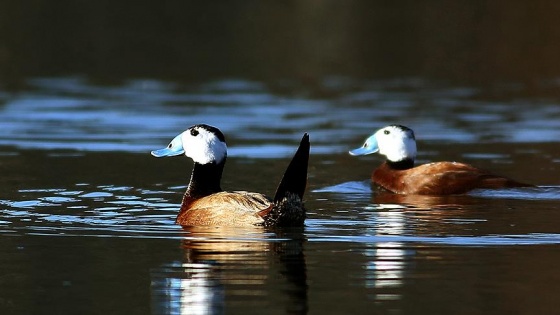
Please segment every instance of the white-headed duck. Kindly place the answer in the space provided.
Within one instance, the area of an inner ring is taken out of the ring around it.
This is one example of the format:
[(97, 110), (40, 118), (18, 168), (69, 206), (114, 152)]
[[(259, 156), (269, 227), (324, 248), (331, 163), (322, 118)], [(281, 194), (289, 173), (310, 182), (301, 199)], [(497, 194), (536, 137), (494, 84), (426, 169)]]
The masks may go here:
[(349, 151), (350, 155), (365, 155), (378, 152), (386, 157), (386, 161), (373, 172), (371, 180), (373, 184), (393, 193), (400, 194), (435, 195), (463, 194), (474, 189), (495, 189), (515, 187), (531, 187), (532, 185), (523, 183), (482, 170), (467, 164), (455, 162), (437, 162), (414, 166), (417, 151), (414, 132), (410, 128), (400, 125), (390, 125), (377, 131), (365, 141), (362, 147)]
[(273, 200), (260, 193), (241, 191), (223, 191), (220, 185), (222, 174), (227, 156), (227, 147), (224, 135), (218, 128), (204, 124), (198, 124), (191, 127), (174, 138), (166, 148), (150, 152), (154, 157), (163, 157), (184, 155), (194, 160), (194, 166), (188, 187), (183, 197), (180, 211), (175, 222), (183, 226), (199, 226), (203, 225), (224, 226), (248, 226), (253, 225), (269, 227), (276, 226), (303, 226), (306, 215), (303, 203), (303, 197), (307, 182), (307, 172), (310, 146), (308, 133), (304, 135), (296, 152), (284, 174)]

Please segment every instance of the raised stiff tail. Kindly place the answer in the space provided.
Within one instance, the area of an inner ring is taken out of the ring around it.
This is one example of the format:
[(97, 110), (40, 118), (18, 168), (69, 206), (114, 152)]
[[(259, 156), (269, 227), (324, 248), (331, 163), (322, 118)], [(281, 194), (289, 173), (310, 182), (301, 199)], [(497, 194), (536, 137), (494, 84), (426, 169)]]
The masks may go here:
[(274, 199), (275, 203), (279, 202), (286, 197), (288, 197), (288, 193), (296, 195), (302, 200), (306, 188), (307, 180), (307, 173), (310, 147), (309, 134), (305, 133), (296, 152), (286, 170), (276, 192)]

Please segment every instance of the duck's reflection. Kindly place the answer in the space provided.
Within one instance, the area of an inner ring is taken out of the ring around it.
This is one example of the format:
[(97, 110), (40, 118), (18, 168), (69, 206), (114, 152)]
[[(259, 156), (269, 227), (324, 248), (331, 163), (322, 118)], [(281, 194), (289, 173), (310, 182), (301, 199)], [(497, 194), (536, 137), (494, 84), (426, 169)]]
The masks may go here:
[(431, 210), (460, 209), (464, 207), (464, 205), (472, 203), (473, 197), (466, 195), (448, 195), (444, 196), (422, 195), (408, 195), (396, 194), (385, 192), (379, 192), (373, 195), (372, 202), (383, 208), (387, 208), (393, 206), (402, 208), (407, 208)]
[[(392, 289), (400, 287), (403, 283), (403, 275), (405, 268), (405, 262), (406, 250), (402, 242), (395, 241), (368, 243), (364, 255), (368, 258), (365, 268), (366, 272), (365, 283), (366, 287), (378, 289)], [(404, 218), (402, 212), (398, 211), (384, 211), (382, 212), (373, 212), (374, 220), (378, 223), (368, 231), (372, 235), (376, 236), (397, 235), (403, 232), (405, 228)], [(399, 296), (388, 294), (376, 294), (375, 299), (398, 299)], [(387, 292), (392, 290), (383, 290)]]
[(152, 273), (152, 295), (155, 313), (192, 314), (225, 314), (227, 301), (228, 308), (250, 305), (263, 308), (270, 307), (279, 308), (282, 304), (288, 313), (303, 314), (307, 313), (307, 284), (305, 260), (303, 250), (303, 230), (296, 230), (271, 232), (258, 228), (237, 228), (193, 227), (185, 229), (186, 237), (182, 244), (185, 251), (184, 262), (175, 262), (160, 268)]
[(214, 276), (212, 266), (204, 263), (187, 263), (173, 262), (152, 272), (152, 295), (153, 313), (160, 314), (219, 314), (224, 313), (224, 288)]
[[(410, 228), (414, 229), (414, 234), (422, 233), (422, 230), (417, 223), (411, 223), (411, 212), (426, 210), (430, 210), (430, 217), (441, 218), (443, 214), (458, 213), (454, 210), (461, 211), (465, 205), (473, 202), (473, 197), (461, 195), (441, 196), (417, 195), (402, 195), (377, 191), (372, 196), (372, 209), (368, 211), (368, 220), (373, 223), (367, 231), (373, 236), (380, 236), (384, 240), (389, 236), (395, 236), (395, 241), (381, 241), (368, 244), (365, 254), (369, 259), (366, 263), (366, 287), (380, 289), (395, 289), (404, 285), (404, 275), (407, 263), (415, 253), (414, 246), (402, 241), (398, 241), (400, 236), (411, 233)], [(376, 299), (391, 300), (400, 299), (399, 295), (388, 293), (376, 294)], [(382, 290), (381, 292), (398, 292), (394, 290)], [(429, 221), (438, 221), (433, 219)]]

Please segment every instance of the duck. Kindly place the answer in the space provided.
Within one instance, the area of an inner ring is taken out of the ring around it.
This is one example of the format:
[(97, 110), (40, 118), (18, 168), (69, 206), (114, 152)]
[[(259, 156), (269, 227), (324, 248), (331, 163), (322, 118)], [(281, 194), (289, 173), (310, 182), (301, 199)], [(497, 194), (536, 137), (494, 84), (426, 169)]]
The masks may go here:
[(184, 155), (193, 160), (194, 164), (189, 183), (182, 199), (180, 210), (176, 219), (176, 223), (182, 226), (250, 226), (277, 227), (284, 226), (303, 227), (306, 216), (303, 198), (307, 183), (307, 174), (310, 146), (309, 136), (306, 132), (302, 138), (298, 148), (284, 173), (273, 199), (261, 193), (245, 191), (224, 191), (221, 187), (221, 180), (227, 157), (227, 146), (224, 134), (216, 127), (205, 124), (198, 124), (190, 127), (175, 137), (168, 146), (162, 149), (151, 151), (151, 155), (158, 158)]
[(395, 194), (414, 195), (443, 195), (464, 194), (476, 189), (498, 189), (518, 187), (532, 187), (532, 185), (516, 181), (512, 179), (494, 174), (465, 163), (442, 161), (415, 166), (415, 160), (417, 152), (416, 139), (413, 130), (403, 125), (393, 124), (380, 129), (366, 139), (361, 147), (349, 151), (349, 155), (358, 156), (371, 154), (377, 152), (386, 157), (386, 161), (373, 171), (371, 178), (372, 184), (383, 191), (387, 191)]

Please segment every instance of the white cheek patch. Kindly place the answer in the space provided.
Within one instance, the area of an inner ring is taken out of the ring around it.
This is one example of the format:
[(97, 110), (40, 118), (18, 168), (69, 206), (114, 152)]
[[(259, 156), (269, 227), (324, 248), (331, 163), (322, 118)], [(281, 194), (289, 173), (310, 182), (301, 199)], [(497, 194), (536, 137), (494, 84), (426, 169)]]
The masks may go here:
[(211, 140), (204, 149), (198, 157), (200, 164), (205, 164), (214, 162), (218, 164), (224, 159), (227, 154), (227, 148), (226, 144), (216, 139)]
[(209, 132), (201, 130), (197, 136), (192, 136), (189, 131), (184, 132), (182, 136), (183, 140), (183, 145), (186, 156), (192, 158), (194, 162), (201, 164), (218, 163), (222, 162), (227, 155), (227, 147), (225, 143), (220, 141), (215, 135)]
[(379, 142), (379, 153), (386, 156), (388, 160), (396, 162), (406, 159), (415, 159), (416, 155), (416, 143), (414, 139), (412, 139), (406, 134), (400, 130), (395, 129), (389, 130), (392, 132), (387, 135), (383, 133), (384, 128), (377, 134), (377, 138)]
[(416, 142), (414, 139), (408, 138), (407, 138), (405, 142), (406, 152), (408, 157), (414, 159), (416, 158), (417, 151)]

